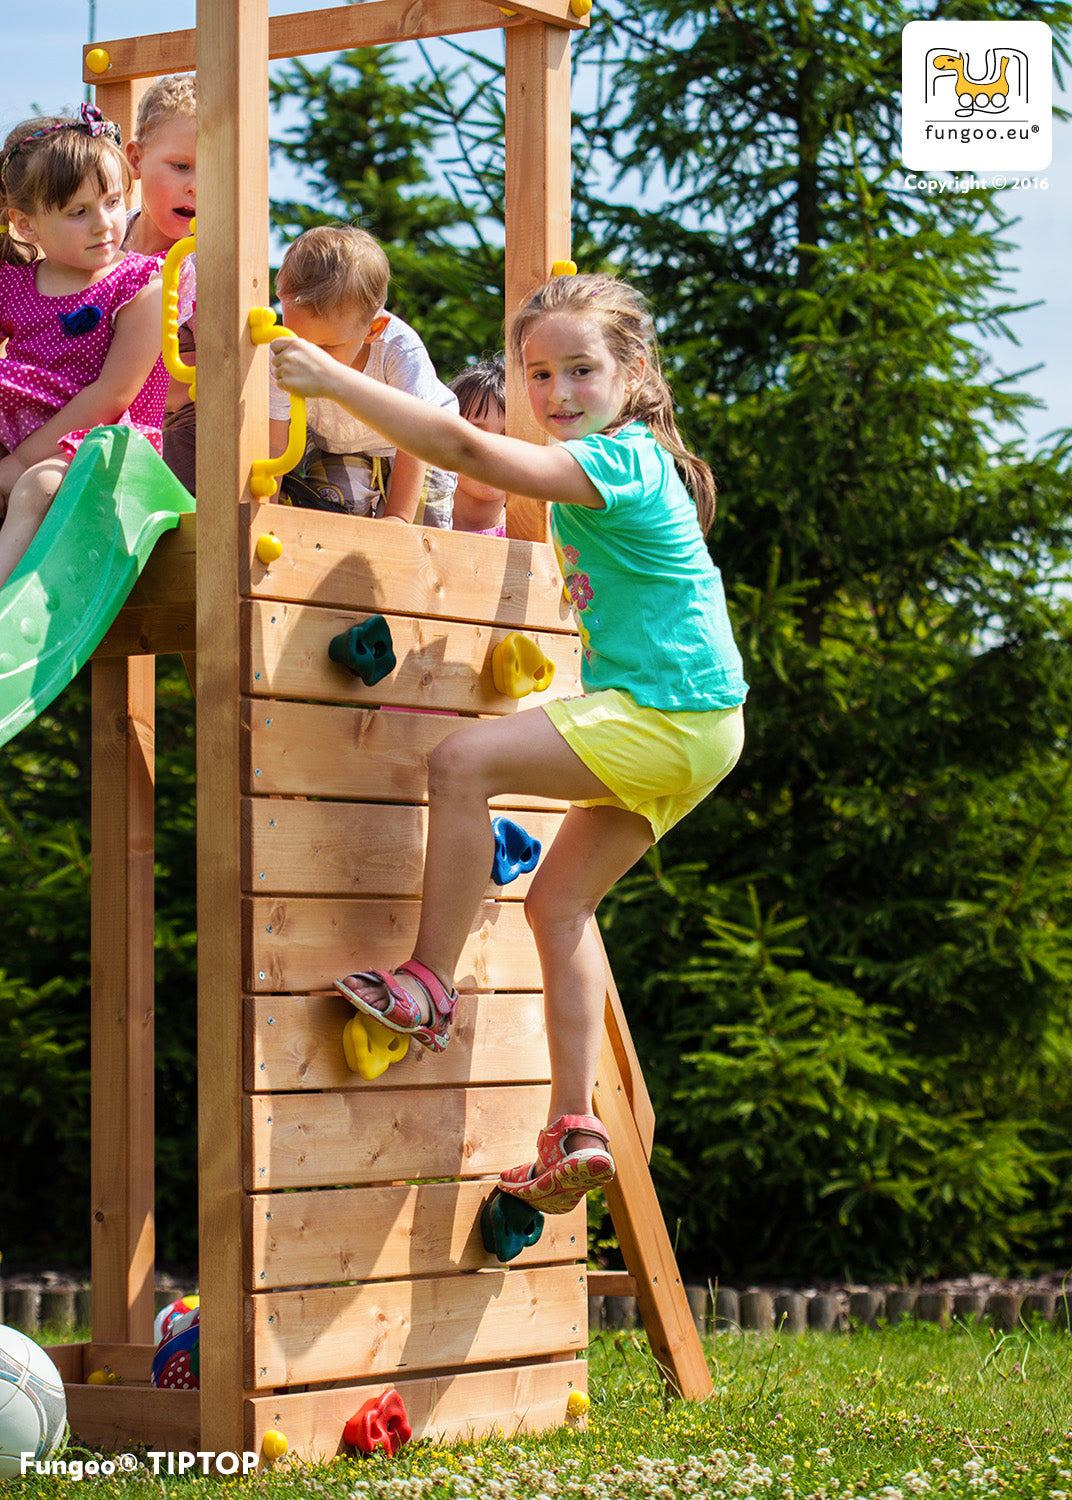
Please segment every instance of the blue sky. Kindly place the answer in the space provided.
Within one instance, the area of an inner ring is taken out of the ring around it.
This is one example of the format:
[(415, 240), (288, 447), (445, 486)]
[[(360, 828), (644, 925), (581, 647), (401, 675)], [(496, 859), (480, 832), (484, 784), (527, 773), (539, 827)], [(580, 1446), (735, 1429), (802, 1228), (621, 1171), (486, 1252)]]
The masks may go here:
[[(1004, 342), (992, 345), (990, 351), (998, 370), (1012, 371), (1040, 363), (1045, 367), (1024, 380), (1022, 387), (1045, 403), (1044, 409), (1028, 416), (1029, 436), (1038, 440), (1057, 427), (1072, 425), (1072, 284), (1072, 124), (1055, 125), (1053, 159), (1045, 175), (1049, 189), (1005, 190), (1003, 203), (1020, 221), (1005, 235), (1016, 248), (1010, 252), (1008, 282), (1017, 301), (1042, 304), (1013, 320), (1020, 348)], [(88, 34), (90, 0), (48, 0), (43, 6), (10, 7), (4, 26), (4, 45), (0, 52), (0, 128), (2, 132), (39, 109), (51, 112), (81, 101), (81, 46)], [(137, 34), (144, 24), (147, 8), (143, 0), (95, 0), (95, 35), (98, 40)], [(152, 7), (153, 14), (167, 13), (159, 29), (179, 29), (195, 24), (196, 0), (171, 0), (167, 7)], [(300, 10), (300, 0), (270, 0), (270, 14)], [(1072, 108), (1072, 86), (1065, 96), (1066, 106)]]

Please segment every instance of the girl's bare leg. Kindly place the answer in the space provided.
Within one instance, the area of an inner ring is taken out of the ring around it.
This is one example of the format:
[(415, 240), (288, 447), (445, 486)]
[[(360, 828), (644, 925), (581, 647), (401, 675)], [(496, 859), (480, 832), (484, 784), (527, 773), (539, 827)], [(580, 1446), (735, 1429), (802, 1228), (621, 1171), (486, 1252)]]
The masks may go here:
[(12, 487), (0, 532), (0, 587), (6, 582), (31, 543), (47, 513), (67, 471), (70, 461), (58, 457), (48, 459), (27, 469)]
[[(608, 795), (607, 789), (567, 745), (540, 707), (494, 720), (476, 721), (446, 738), (434, 751), (429, 761), (429, 822), (420, 923), (413, 956), (435, 972), (449, 990), (458, 961), (490, 879), (494, 849), (488, 798), (507, 791), (539, 795), (568, 801)], [(349, 977), (350, 986), (379, 1009), (387, 1002), (382, 985)], [(417, 987), (407, 976), (401, 982), (420, 999)]]
[[(601, 900), (618, 879), (642, 857), (653, 840), (647, 819), (618, 807), (602, 806), (590, 808), (570, 808), (556, 837), (537, 869), (524, 905), (540, 958), (551, 1069), (551, 1094), (548, 1124), (565, 1115), (590, 1114), (602, 1033), (606, 990), (605, 958), (592, 919)], [(573, 1131), (564, 1144), (569, 1151), (604, 1145), (600, 1137)]]

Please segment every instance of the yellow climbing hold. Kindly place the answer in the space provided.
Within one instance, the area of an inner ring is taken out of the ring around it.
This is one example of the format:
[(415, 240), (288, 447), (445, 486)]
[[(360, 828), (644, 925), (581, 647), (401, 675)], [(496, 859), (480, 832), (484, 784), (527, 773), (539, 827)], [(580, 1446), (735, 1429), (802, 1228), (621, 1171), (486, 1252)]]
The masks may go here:
[(491, 659), (494, 686), (499, 693), (517, 699), (550, 686), (555, 673), (555, 664), (544, 653), (533, 639), (519, 632), (512, 632), (493, 648)]
[(343, 1033), (343, 1049), (347, 1067), (367, 1081), (371, 1081), (380, 1076), (391, 1063), (399, 1061), (408, 1053), (409, 1037), (388, 1028), (370, 1017), (358, 1014), (348, 1020)]
[(277, 1430), (267, 1430), (264, 1435), (262, 1442), (262, 1452), (269, 1461), (277, 1460), (285, 1455), (289, 1445), (285, 1434)]

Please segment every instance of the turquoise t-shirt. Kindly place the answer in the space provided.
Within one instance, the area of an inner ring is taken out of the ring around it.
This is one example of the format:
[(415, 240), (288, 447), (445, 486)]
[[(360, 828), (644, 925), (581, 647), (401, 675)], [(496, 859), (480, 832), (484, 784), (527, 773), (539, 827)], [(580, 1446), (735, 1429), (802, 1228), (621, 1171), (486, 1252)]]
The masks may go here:
[(614, 435), (597, 434), (564, 443), (605, 500), (605, 510), (556, 503), (551, 510), (552, 533), (583, 647), (582, 685), (587, 693), (614, 687), (628, 692), (642, 705), (667, 710), (707, 710), (733, 707), (743, 702), (747, 692), (741, 658), (733, 638), (720, 572), (711, 560), (692, 501), (671, 458), (642, 423), (632, 423)]

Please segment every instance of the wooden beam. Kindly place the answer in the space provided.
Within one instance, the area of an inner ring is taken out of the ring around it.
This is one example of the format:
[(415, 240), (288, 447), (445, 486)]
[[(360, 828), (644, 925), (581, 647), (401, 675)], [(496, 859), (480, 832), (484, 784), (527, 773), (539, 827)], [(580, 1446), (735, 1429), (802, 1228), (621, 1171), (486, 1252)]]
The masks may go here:
[(148, 657), (95, 663), (93, 670), (92, 703), (91, 1062), (91, 1193), (92, 1317), (94, 1338), (122, 1342), (150, 1339), (154, 1312), (154, 1227), (153, 948), (155, 661)]
[(248, 486), (252, 458), (268, 454), (266, 356), (249, 341), (248, 310), (268, 302), (268, 0), (215, 0), (198, 6), (198, 166), (201, 200), (213, 206), (198, 227), (198, 404), (213, 420), (199, 422), (197, 462), (198, 525), (197, 598), (198, 1067), (200, 1296), (205, 1322), (214, 1332), (201, 1351), (202, 1447), (216, 1452), (242, 1450), (244, 1429), (242, 1269), (242, 1007), (240, 919), (240, 558), (247, 546), (238, 501), (251, 498)]
[[(542, 22), (531, 21), (505, 35), (505, 152), (505, 300), (508, 335), (512, 315), (531, 291), (549, 277), (553, 262), (570, 257), (570, 32)], [(511, 435), (542, 443), (548, 440), (533, 420), (522, 371), (507, 353), (507, 430)], [(507, 510), (507, 535), (541, 541), (548, 537), (548, 506), (523, 497), (510, 495)]]
[(647, 1156), (635, 1123), (614, 1046), (605, 1030), (593, 1100), (594, 1111), (607, 1127), (618, 1173), (604, 1192), (628, 1272), (635, 1281), (638, 1306), (651, 1348), (670, 1394), (688, 1399), (705, 1399), (713, 1389), (711, 1376), (685, 1293), (648, 1167)]
[[(528, 17), (536, 17), (565, 30), (586, 29), (590, 20), (574, 15), (568, 0), (520, 0), (510, 17), (492, 0), (368, 0), (361, 6), (333, 7), (272, 17), (269, 22), (268, 56), (273, 60), (487, 30), (509, 29), (524, 24)], [(110, 60), (106, 82), (155, 77), (161, 74), (192, 71), (196, 65), (196, 30), (186, 29), (86, 44), (84, 57), (92, 50), (106, 50)], [(83, 81), (100, 86), (102, 77), (84, 65)]]

